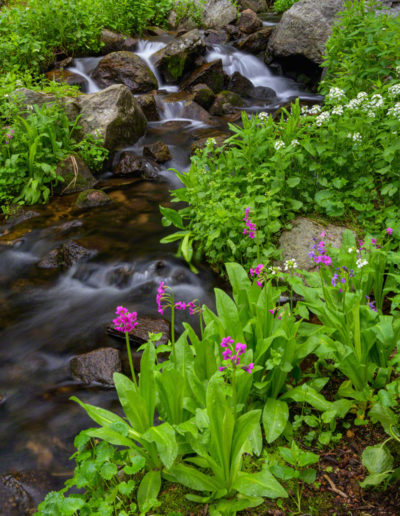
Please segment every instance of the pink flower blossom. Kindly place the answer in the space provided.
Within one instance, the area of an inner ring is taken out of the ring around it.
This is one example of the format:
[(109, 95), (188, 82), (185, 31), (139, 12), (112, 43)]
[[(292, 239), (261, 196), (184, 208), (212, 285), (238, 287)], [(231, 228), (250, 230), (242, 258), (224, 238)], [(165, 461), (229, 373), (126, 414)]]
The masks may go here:
[(158, 312), (161, 314), (165, 313), (164, 312), (164, 308), (163, 310), (162, 303), (163, 297), (165, 293), (166, 288), (164, 282), (160, 282), (159, 289), (158, 287), (157, 293), (156, 300), (158, 307)]
[(118, 306), (116, 310), (117, 317), (112, 321), (114, 325), (116, 330), (124, 333), (128, 333), (132, 331), (138, 324), (137, 319), (137, 312), (130, 313), (126, 307)]
[(388, 235), (392, 235), (393, 231), (393, 229), (389, 227), (384, 231), (386, 231)]

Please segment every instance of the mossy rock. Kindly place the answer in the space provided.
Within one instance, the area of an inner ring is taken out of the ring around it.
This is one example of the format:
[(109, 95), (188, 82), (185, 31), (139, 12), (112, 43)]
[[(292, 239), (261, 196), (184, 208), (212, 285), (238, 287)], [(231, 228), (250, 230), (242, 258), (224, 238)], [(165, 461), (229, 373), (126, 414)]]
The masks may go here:
[(112, 201), (111, 197), (107, 194), (101, 190), (90, 189), (82, 192), (78, 195), (75, 205), (79, 208), (85, 208), (101, 206), (111, 203)]
[(84, 161), (77, 155), (70, 155), (58, 164), (56, 171), (56, 174), (64, 180), (58, 183), (55, 189), (55, 193), (60, 195), (78, 192), (91, 188), (95, 185), (97, 181)]
[(245, 104), (244, 100), (240, 96), (235, 93), (226, 90), (219, 93), (216, 98), (209, 112), (213, 115), (217, 115), (221, 116), (227, 114), (231, 114), (237, 112), (239, 108), (244, 106)]

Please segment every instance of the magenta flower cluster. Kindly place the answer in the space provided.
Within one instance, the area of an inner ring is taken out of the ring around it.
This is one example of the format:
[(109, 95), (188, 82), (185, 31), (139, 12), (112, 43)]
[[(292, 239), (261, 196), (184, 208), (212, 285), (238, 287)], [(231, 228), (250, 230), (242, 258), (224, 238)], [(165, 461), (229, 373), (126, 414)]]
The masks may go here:
[[(309, 257), (318, 265), (323, 264), (327, 266), (331, 266), (332, 260), (330, 256), (326, 254), (325, 243), (322, 239), (318, 244), (316, 243), (313, 245), (309, 254)], [(326, 232), (322, 232), (320, 236), (324, 238)], [(314, 241), (316, 242), (316, 238)]]
[(385, 229), (387, 230), (385, 230), (388, 235), (391, 236), (393, 232), (393, 229), (389, 227), (387, 228)]
[(186, 303), (182, 301), (180, 301), (175, 304), (175, 308), (178, 310), (183, 310), (188, 309), (190, 315), (194, 315), (196, 306), (194, 302), (193, 301)]
[(159, 287), (157, 291), (156, 301), (158, 308), (158, 312), (161, 314), (165, 313), (164, 312), (164, 310), (161, 302), (162, 302), (164, 294), (166, 289), (165, 284), (164, 282), (160, 282)]
[(128, 333), (132, 331), (138, 324), (137, 317), (137, 312), (129, 312), (127, 308), (120, 306), (118, 306), (116, 310), (117, 317), (112, 321), (114, 325), (116, 330), (124, 333)]
[[(247, 347), (245, 344), (238, 342), (235, 344), (233, 339), (229, 336), (222, 339), (221, 346), (225, 350), (222, 352), (223, 360), (225, 361), (229, 361), (234, 368), (239, 365), (241, 357), (246, 351)], [(254, 363), (250, 363), (248, 366), (244, 366), (241, 368), (250, 374), (254, 367)], [(224, 371), (229, 366), (223, 366), (219, 367), (219, 371)]]
[(11, 128), (7, 134), (6, 133), (6, 138), (5, 143), (8, 144), (9, 144), (11, 140), (14, 136), (15, 135), (15, 131)]
[(243, 219), (245, 223), (245, 227), (242, 234), (250, 236), (248, 237), (252, 239), (254, 239), (255, 238), (256, 226), (250, 219), (249, 217), (250, 209), (248, 206), (245, 211), (245, 215)]
[[(254, 268), (250, 268), (250, 275), (253, 279), (253, 276), (259, 277), (260, 274), (264, 266), (263, 264), (259, 264), (253, 269)], [(261, 280), (262, 278), (258, 279), (257, 280), (257, 285), (261, 287), (263, 286), (263, 282)]]

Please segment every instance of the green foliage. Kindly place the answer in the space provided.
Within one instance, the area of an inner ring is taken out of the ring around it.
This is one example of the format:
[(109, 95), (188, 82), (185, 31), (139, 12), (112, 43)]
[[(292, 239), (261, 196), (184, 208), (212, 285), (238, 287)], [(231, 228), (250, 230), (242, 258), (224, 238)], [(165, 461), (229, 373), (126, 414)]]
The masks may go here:
[(352, 1), (348, 0), (345, 4), (345, 9), (339, 16), (326, 46), (326, 53), (324, 65), (328, 69), (321, 88), (324, 94), (333, 86), (342, 88), (350, 98), (360, 91), (372, 92), (383, 82), (387, 81), (396, 76), (396, 69), (400, 64), (400, 57), (398, 51), (398, 42), (400, 38), (400, 28), (399, 17), (391, 16), (379, 12), (382, 7), (382, 2), (360, 0)]
[(282, 13), (287, 10), (291, 8), (298, 0), (275, 0), (273, 7), (274, 11), (278, 13)]
[(150, 22), (159, 23), (164, 21), (173, 4), (171, 0), (156, 1), (152, 0), (121, 0), (117, 2), (110, 0), (51, 0), (44, 2), (37, 0), (30, 0), (26, 6), (17, 6), (0, 10), (0, 68), (3, 72), (18, 69), (22, 71), (28, 69), (38, 72), (50, 64), (54, 58), (54, 53), (81, 54), (96, 53), (100, 48), (99, 37), (102, 29), (107, 28), (120, 32), (130, 34), (142, 31)]
[(175, 0), (173, 8), (177, 16), (176, 24), (178, 25), (181, 20), (187, 19), (192, 20), (197, 26), (201, 26), (202, 19), (202, 15), (206, 4), (206, 0), (192, 1), (194, 0)]
[(57, 164), (68, 155), (75, 152), (80, 153), (94, 169), (100, 168), (108, 152), (101, 146), (102, 140), (89, 136), (77, 143), (76, 138), (78, 119), (74, 123), (70, 122), (63, 108), (56, 103), (50, 105), (36, 106), (27, 106), (25, 112), (17, 99), (8, 103), (9, 109), (4, 113), (6, 117), (11, 117), (10, 125), (2, 127), (0, 131), (0, 204), (4, 207), (11, 203), (28, 204), (34, 204), (48, 201), (54, 187), (60, 180), (56, 173)]

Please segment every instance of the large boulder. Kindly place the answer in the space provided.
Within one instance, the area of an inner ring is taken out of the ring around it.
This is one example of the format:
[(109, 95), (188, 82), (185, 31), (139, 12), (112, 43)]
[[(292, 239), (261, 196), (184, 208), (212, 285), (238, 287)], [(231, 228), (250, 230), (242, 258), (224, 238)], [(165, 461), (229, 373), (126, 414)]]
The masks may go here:
[(292, 229), (283, 232), (279, 240), (279, 247), (283, 252), (283, 260), (291, 259), (295, 259), (299, 269), (310, 270), (315, 269), (315, 264), (309, 256), (310, 251), (316, 240), (321, 240), (320, 236), (323, 230), (325, 232), (324, 241), (335, 247), (341, 247), (343, 234), (347, 228), (330, 224), (323, 226), (310, 219), (303, 217), (298, 217), (291, 222)]
[(104, 88), (114, 84), (123, 84), (129, 88), (134, 93), (146, 93), (158, 88), (158, 83), (156, 78), (153, 73), (141, 57), (129, 51), (120, 51), (110, 53), (101, 59), (93, 73), (93, 79), (95, 79), (100, 87)]
[(229, 24), (233, 22), (237, 19), (237, 12), (236, 8), (230, 0), (208, 0), (203, 10), (202, 17), (202, 25), (209, 28), (219, 28), (224, 27)]
[(90, 171), (85, 162), (77, 155), (70, 155), (57, 165), (56, 174), (64, 180), (58, 183), (55, 189), (55, 193), (60, 194), (68, 194), (82, 191), (93, 187), (97, 181)]
[(104, 138), (104, 146), (110, 150), (125, 147), (134, 143), (145, 133), (147, 124), (146, 119), (139, 105), (130, 91), (125, 85), (113, 85), (101, 91), (87, 95), (83, 95), (78, 99), (81, 110), (81, 116), (79, 123), (84, 134), (90, 133), (95, 135), (97, 134)]
[(223, 70), (222, 60), (220, 59), (206, 63), (195, 70), (181, 85), (181, 89), (190, 90), (197, 84), (202, 84), (208, 86), (214, 93), (218, 93), (224, 89), (226, 80), (225, 74)]
[(138, 40), (133, 38), (107, 29), (103, 29), (100, 36), (101, 51), (102, 55), (106, 55), (112, 52), (119, 51), (129, 51), (134, 52), (137, 47)]
[(94, 382), (109, 385), (113, 385), (113, 376), (114, 372), (121, 372), (121, 360), (119, 351), (110, 347), (108, 348), (100, 348), (90, 352), (76, 356), (70, 360), (70, 367), (73, 378), (85, 384), (89, 384)]
[(193, 100), (202, 107), (207, 110), (211, 107), (215, 99), (215, 95), (213, 91), (207, 85), (203, 84), (197, 84), (192, 88)]
[(195, 29), (173, 40), (164, 48), (153, 54), (152, 59), (153, 63), (167, 83), (172, 83), (177, 81), (194, 68), (196, 59), (201, 55), (205, 53), (206, 49), (205, 43), (199, 30)]
[(266, 58), (267, 63), (274, 58), (285, 58), (300, 55), (317, 64), (322, 64), (326, 42), (331, 32), (332, 27), (336, 14), (343, 9), (343, 0), (325, 0), (322, 2), (319, 0), (301, 0), (293, 5), (289, 10), (284, 13), (280, 22), (274, 32), (269, 41)]

